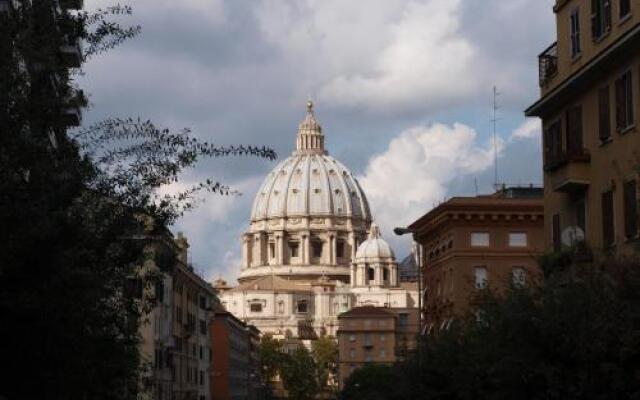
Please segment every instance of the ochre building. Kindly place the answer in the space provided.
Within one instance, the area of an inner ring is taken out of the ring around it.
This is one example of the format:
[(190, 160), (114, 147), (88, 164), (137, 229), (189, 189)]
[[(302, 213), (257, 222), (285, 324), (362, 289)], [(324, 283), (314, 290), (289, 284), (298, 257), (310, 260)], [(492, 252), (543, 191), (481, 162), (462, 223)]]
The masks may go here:
[(629, 254), (634, 252), (638, 242), (638, 173), (640, 166), (640, 134), (637, 127), (640, 108), (640, 0), (557, 0), (553, 10), (556, 17), (557, 41), (539, 55), (540, 99), (526, 110), (526, 115), (540, 117), (543, 123), (545, 208), (545, 246), (547, 250), (562, 250), (584, 242), (596, 257), (610, 253)]

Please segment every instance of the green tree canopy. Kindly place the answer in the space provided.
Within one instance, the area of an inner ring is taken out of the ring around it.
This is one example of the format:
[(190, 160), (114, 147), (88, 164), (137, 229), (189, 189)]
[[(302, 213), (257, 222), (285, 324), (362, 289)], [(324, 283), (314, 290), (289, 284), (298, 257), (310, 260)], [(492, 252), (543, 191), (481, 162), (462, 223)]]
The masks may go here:
[(284, 358), (280, 369), (280, 373), (284, 387), (287, 391), (289, 398), (295, 400), (310, 400), (315, 398), (319, 393), (319, 387), (317, 379), (316, 365), (312, 356), (305, 346), (301, 345), (294, 350), (292, 354), (284, 354)]

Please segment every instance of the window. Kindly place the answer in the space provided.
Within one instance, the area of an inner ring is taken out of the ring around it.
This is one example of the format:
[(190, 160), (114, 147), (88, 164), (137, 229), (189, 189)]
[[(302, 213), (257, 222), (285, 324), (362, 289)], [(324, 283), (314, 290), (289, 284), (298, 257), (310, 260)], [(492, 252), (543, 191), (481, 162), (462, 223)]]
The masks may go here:
[(545, 166), (551, 166), (559, 160), (562, 153), (562, 135), (561, 122), (562, 121), (558, 120), (548, 126), (545, 132)]
[(369, 267), (368, 269), (367, 267), (367, 278), (369, 282), (373, 282), (375, 279), (375, 272), (374, 268)]
[(613, 192), (614, 191), (610, 190), (602, 193), (602, 205), (601, 203), (602, 211), (602, 224), (603, 244), (605, 247), (609, 246), (613, 244), (615, 239), (614, 214), (613, 197)]
[(554, 214), (552, 218), (552, 233), (553, 245), (553, 249), (557, 252), (561, 250), (561, 234), (560, 219), (560, 215), (558, 214)]
[(206, 310), (207, 306), (205, 305), (207, 304), (206, 297), (202, 296), (200, 296), (199, 299), (199, 305), (201, 309)]
[(296, 258), (299, 257), (299, 243), (297, 242), (289, 242), (290, 257), (292, 258)]
[(576, 57), (581, 53), (580, 36), (580, 31), (579, 8), (572, 11), (570, 18), (570, 24), (571, 30), (570, 34), (571, 44), (571, 53), (572, 59)]
[(180, 323), (182, 323), (183, 317), (182, 309), (180, 306), (176, 306), (176, 321)]
[(516, 232), (512, 233), (509, 233), (509, 246), (512, 247), (526, 247), (527, 245), (527, 233), (521, 232)]
[(626, 16), (629, 15), (631, 11), (631, 7), (630, 0), (619, 0), (619, 15), (621, 19)]
[(199, 372), (200, 378), (200, 385), (204, 385), (204, 371), (200, 370)]
[(567, 152), (569, 156), (575, 155), (579, 155), (583, 153), (582, 126), (582, 106), (576, 106), (567, 110), (566, 117), (566, 134)]
[(486, 267), (476, 267), (474, 268), (475, 280), (475, 287), (478, 289), (486, 288), (487, 284), (487, 271)]
[(307, 313), (307, 302), (306, 300), (302, 300), (297, 302), (297, 312), (300, 313)]
[(512, 282), (514, 286), (524, 286), (526, 282), (526, 271), (524, 268), (520, 267), (514, 267), (512, 270)]
[(383, 347), (383, 349), (380, 349), (380, 357), (384, 358), (385, 356), (386, 358), (386, 351)]
[(279, 314), (283, 314), (284, 312), (284, 301), (279, 301), (277, 304), (278, 308), (278, 312)]
[(204, 356), (204, 350), (203, 346), (199, 346), (199, 359), (201, 360), (205, 359), (203, 358)]
[(349, 336), (349, 340), (350, 342), (354, 342), (356, 339), (356, 335), (354, 334), (350, 334)]
[(255, 302), (250, 304), (250, 311), (253, 312), (262, 312), (262, 308), (263, 308), (262, 304), (257, 302)]
[(471, 246), (478, 247), (484, 247), (489, 246), (489, 233), (487, 232), (475, 232), (471, 233)]
[(636, 180), (632, 180), (624, 183), (624, 200), (625, 234), (626, 238), (632, 238), (636, 236), (638, 232), (637, 196), (637, 191)]
[(364, 345), (369, 346), (373, 345), (372, 344), (372, 342), (371, 333), (365, 333), (364, 336)]
[(275, 247), (275, 243), (273, 242), (269, 242), (269, 256), (271, 259), (275, 259), (276, 257), (275, 251), (276, 251)]
[(164, 283), (161, 279), (155, 283), (155, 300), (158, 302), (162, 303), (164, 300)]
[(321, 258), (322, 256), (323, 246), (323, 242), (317, 239), (312, 241), (312, 254), (314, 258)]
[(398, 323), (400, 327), (407, 327), (408, 325), (408, 313), (400, 313)]
[(337, 258), (344, 258), (345, 256), (345, 244), (344, 240), (337, 240), (336, 247), (336, 254)]
[(387, 268), (383, 268), (383, 281), (389, 281), (389, 270)]
[(351, 348), (349, 352), (349, 355), (351, 359), (355, 358), (355, 349)]
[(364, 325), (366, 328), (370, 328), (372, 324), (372, 320), (371, 320), (368, 319), (364, 321)]
[(609, 87), (607, 86), (599, 89), (598, 93), (599, 123), (599, 137), (601, 142), (605, 142), (610, 139), (611, 135), (611, 131), (610, 127), (611, 123), (610, 108), (610, 98)]
[(584, 195), (577, 200), (576, 201), (574, 206), (575, 210), (576, 226), (580, 228), (586, 236), (586, 201)]
[(201, 319), (200, 318), (199, 323), (200, 332), (202, 335), (206, 335), (207, 331), (206, 326), (206, 321)]
[(384, 333), (381, 333), (380, 336), (380, 341), (383, 342), (386, 340), (386, 337)]
[(615, 83), (616, 107), (616, 127), (619, 132), (624, 130), (633, 125), (634, 121), (633, 110), (632, 87), (632, 73), (630, 69), (622, 75)]
[(611, 30), (611, 0), (592, 0), (591, 21), (592, 35), (593, 41), (598, 41)]

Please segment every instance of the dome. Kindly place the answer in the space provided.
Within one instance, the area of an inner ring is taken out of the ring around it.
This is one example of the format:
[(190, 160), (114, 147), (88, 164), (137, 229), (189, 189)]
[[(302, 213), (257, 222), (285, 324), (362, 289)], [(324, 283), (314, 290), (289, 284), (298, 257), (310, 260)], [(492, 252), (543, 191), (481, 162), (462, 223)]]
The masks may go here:
[(313, 104), (309, 101), (307, 105), (307, 115), (299, 126), (296, 149), (291, 156), (284, 160), (269, 173), (260, 188), (254, 201), (251, 216), (252, 221), (293, 216), (331, 216), (355, 218), (367, 221), (371, 220), (368, 202), (358, 182), (349, 169), (328, 154), (324, 148), (324, 138), (320, 124), (316, 120), (313, 110)]
[(361, 261), (386, 260), (393, 260), (395, 257), (390, 245), (380, 236), (380, 231), (378, 227), (375, 223), (372, 222), (368, 239), (361, 243), (356, 252), (355, 260), (356, 262)]

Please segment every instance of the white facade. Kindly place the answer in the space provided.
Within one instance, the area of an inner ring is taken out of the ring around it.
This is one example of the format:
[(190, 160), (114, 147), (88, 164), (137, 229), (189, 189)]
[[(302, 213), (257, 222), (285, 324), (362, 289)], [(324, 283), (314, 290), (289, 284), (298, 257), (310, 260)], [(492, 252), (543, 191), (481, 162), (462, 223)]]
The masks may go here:
[(213, 284), (219, 289), (222, 304), (238, 318), (256, 326), (260, 331), (278, 336), (311, 339), (323, 334), (335, 335), (337, 328), (337, 315), (359, 305), (372, 305), (403, 308), (416, 307), (418, 291), (401, 289), (398, 284), (397, 262), (389, 245), (381, 238), (379, 230), (372, 220), (367, 200), (355, 177), (345, 166), (330, 156), (324, 148), (324, 134), (314, 115), (312, 102), (308, 102), (307, 116), (299, 126), (295, 151), (266, 177), (254, 201), (249, 228), (242, 238), (242, 267), (239, 287), (229, 288), (220, 280)]

